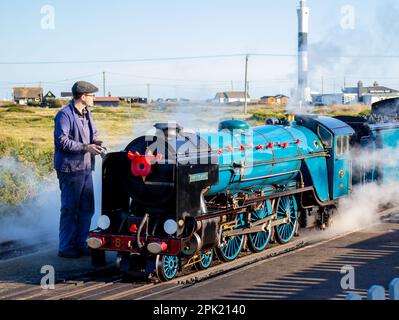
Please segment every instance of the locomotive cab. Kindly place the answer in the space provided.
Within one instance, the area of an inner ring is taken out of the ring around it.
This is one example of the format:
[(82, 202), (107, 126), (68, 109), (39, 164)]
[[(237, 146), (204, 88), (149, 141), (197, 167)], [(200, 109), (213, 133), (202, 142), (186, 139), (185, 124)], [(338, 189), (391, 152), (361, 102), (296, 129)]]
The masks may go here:
[(295, 118), (296, 122), (301, 125), (310, 129), (318, 135), (325, 149), (330, 155), (327, 159), (327, 167), (329, 179), (328, 184), (330, 199), (334, 200), (344, 196), (348, 195), (352, 187), (352, 169), (351, 160), (349, 152), (349, 142), (351, 137), (355, 132), (349, 125), (344, 122), (334, 118), (310, 115), (297, 115)]

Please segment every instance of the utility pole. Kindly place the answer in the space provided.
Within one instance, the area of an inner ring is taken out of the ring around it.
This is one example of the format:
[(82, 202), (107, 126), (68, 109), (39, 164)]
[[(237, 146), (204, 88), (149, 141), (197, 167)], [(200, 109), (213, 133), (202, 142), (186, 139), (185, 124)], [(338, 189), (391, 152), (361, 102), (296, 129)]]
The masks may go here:
[(150, 85), (148, 82), (147, 87), (147, 104), (150, 104)]
[(105, 85), (105, 72), (103, 72), (103, 97), (106, 97), (106, 93), (105, 95), (106, 90)]
[(233, 79), (232, 81), (231, 79), (231, 91), (234, 91)]
[(244, 96), (245, 94), (244, 101), (244, 114), (247, 114), (247, 107), (248, 109), (247, 102), (248, 88), (247, 81), (247, 77), (248, 61), (248, 55), (246, 55), (245, 66), (245, 81), (244, 83), (245, 87)]

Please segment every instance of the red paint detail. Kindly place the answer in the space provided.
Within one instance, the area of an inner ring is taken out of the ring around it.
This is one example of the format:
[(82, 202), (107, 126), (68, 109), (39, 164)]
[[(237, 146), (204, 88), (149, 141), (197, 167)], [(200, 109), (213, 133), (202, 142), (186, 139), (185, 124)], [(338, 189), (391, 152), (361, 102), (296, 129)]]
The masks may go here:
[(296, 139), (296, 143), (298, 144), (302, 142), (301, 139)]
[(168, 248), (167, 252), (172, 254), (176, 254), (180, 253), (181, 249), (181, 244), (179, 240), (170, 240), (168, 244), (169, 244), (169, 248)]
[(288, 141), (287, 143), (286, 141), (284, 144), (283, 142), (282, 148), (287, 148), (289, 145)]
[(281, 147), (281, 143), (279, 142), (278, 141), (277, 146)]
[(235, 151), (234, 150), (234, 147), (229, 145), (228, 147), (227, 145), (227, 149), (231, 152)]
[[(106, 234), (100, 235), (97, 233), (89, 233), (89, 237), (95, 237), (101, 239), (103, 245), (100, 249), (104, 250), (117, 251), (138, 252), (137, 240), (137, 236), (133, 236)], [(162, 254), (166, 254), (175, 255), (179, 254), (181, 250), (181, 241), (178, 239), (170, 239), (151, 237), (145, 238), (140, 236), (140, 239), (145, 247), (148, 243), (155, 242), (159, 243), (163, 249)], [(118, 247), (114, 244), (117, 242), (120, 243)]]
[(137, 225), (136, 224), (132, 224), (130, 228), (130, 232), (135, 233), (137, 233)]
[(218, 154), (222, 154), (223, 153), (223, 149), (218, 149), (217, 153), (218, 151)]
[(244, 145), (240, 145), (240, 149), (241, 151), (245, 151), (245, 146)]
[(128, 153), (128, 157), (131, 161), (131, 171), (134, 176), (143, 176), (141, 177), (148, 176), (151, 172), (151, 167), (156, 161), (160, 161), (162, 159), (162, 155), (158, 153), (155, 157), (151, 150), (147, 150), (145, 155), (140, 155), (140, 153), (136, 151), (134, 153), (130, 151)]
[(263, 148), (263, 146), (261, 145), (259, 145), (257, 146), (256, 147), (257, 150), (262, 150)]
[(269, 149), (272, 149), (274, 147), (274, 143), (273, 142), (269, 142), (266, 147)]

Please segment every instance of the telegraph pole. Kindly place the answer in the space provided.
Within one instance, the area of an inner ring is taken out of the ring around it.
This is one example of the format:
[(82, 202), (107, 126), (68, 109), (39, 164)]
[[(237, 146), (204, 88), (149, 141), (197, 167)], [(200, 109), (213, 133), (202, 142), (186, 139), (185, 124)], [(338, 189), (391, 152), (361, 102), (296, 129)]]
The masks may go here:
[(150, 104), (150, 85), (148, 82), (147, 87), (147, 104)]
[(106, 90), (105, 85), (105, 72), (103, 72), (103, 97), (106, 97), (106, 93), (105, 95)]
[(247, 102), (248, 88), (247, 81), (247, 77), (248, 61), (248, 55), (246, 55), (245, 66), (245, 85), (244, 96), (245, 94), (244, 101), (244, 113), (247, 114), (247, 107), (248, 109)]
[(231, 91), (234, 91), (233, 79), (232, 81), (231, 79)]

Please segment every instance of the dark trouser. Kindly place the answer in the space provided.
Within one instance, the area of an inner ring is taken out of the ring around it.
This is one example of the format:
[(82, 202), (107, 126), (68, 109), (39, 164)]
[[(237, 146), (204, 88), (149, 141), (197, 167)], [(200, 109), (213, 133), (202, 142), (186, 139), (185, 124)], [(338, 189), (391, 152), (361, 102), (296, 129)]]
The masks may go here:
[(69, 173), (58, 173), (60, 191), (61, 189), (61, 212), (59, 230), (59, 251), (67, 251), (87, 247), (86, 241), (90, 227), (92, 217), (94, 213), (94, 196), (92, 176), (92, 170), (88, 171), (85, 171)]

